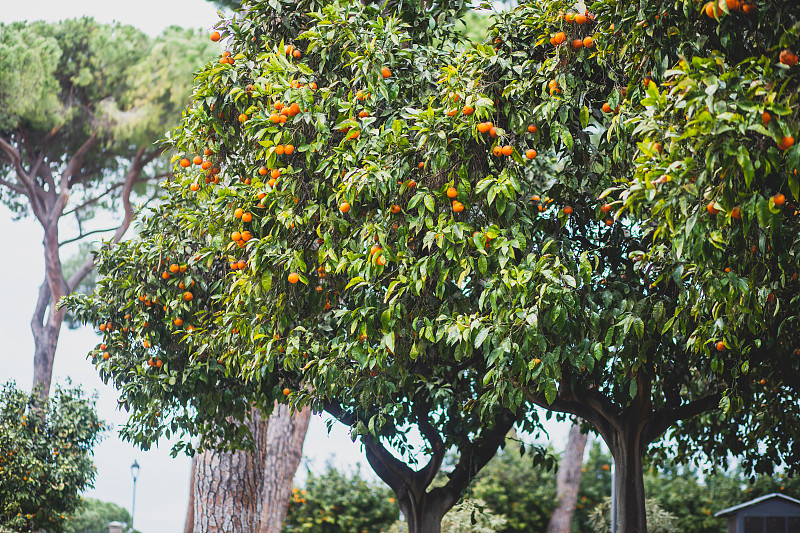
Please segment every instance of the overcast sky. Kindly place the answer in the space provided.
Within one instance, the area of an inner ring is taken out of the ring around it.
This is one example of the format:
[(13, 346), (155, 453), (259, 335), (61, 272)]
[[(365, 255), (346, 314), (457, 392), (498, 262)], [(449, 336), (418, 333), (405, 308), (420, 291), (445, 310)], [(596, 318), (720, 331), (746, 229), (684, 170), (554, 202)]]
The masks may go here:
[[(98, 471), (95, 488), (87, 492), (87, 496), (113, 502), (130, 509), (132, 493), (130, 466), (134, 459), (142, 466), (137, 486), (135, 526), (144, 533), (169, 533), (182, 531), (188, 497), (189, 459), (182, 455), (174, 459), (169, 456), (170, 442), (161, 443), (160, 447), (145, 453), (121, 441), (113, 430), (96, 449), (95, 461)], [(39, 284), (43, 280), (42, 229), (32, 220), (13, 221), (9, 212), (3, 205), (0, 209), (0, 248), (5, 256), (0, 265), (0, 384), (10, 379), (29, 390), (32, 378), (33, 341), (29, 325)], [(151, 35), (156, 35), (170, 25), (210, 28), (218, 18), (215, 6), (202, 0), (139, 0), (135, 2), (115, 0), (29, 0), (4, 3), (0, 16), (0, 22), (42, 19), (52, 21), (88, 15), (102, 22), (118, 21), (136, 26)], [(113, 387), (104, 385), (84, 355), (98, 343), (98, 338), (88, 327), (73, 331), (64, 328), (59, 341), (54, 368), (54, 383), (63, 383), (67, 377), (87, 390), (99, 392), (98, 410), (104, 420), (118, 426), (125, 422), (127, 414), (116, 409), (117, 394)], [(345, 429), (337, 424), (329, 437), (321, 417), (314, 417), (307, 437), (304, 452), (312, 470), (321, 471), (326, 461), (334, 457), (336, 466), (346, 467), (362, 463), (362, 474), (372, 474), (357, 445), (352, 443)], [(561, 450), (565, 444), (567, 426), (554, 424), (550, 428), (553, 445)]]

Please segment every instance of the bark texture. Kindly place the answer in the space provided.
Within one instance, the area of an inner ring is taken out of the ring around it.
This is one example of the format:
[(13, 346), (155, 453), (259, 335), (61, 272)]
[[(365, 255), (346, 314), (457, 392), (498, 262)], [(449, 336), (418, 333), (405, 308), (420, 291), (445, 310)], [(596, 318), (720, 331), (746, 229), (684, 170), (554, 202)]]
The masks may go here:
[(584, 450), (589, 435), (580, 432), (580, 422), (574, 422), (571, 426), (563, 459), (559, 466), (557, 478), (557, 496), (559, 503), (549, 521), (546, 533), (570, 533), (574, 513), (580, 486)]
[(292, 482), (302, 454), (302, 449), (311, 411), (306, 410), (292, 415), (286, 406), (276, 406), (271, 416), (266, 419), (254, 408), (251, 419), (246, 423), (253, 436), (255, 446), (252, 451), (223, 452), (207, 451), (198, 454), (193, 461), (193, 481), (189, 496), (194, 507), (187, 512), (187, 521), (184, 533), (279, 533), (286, 513)]

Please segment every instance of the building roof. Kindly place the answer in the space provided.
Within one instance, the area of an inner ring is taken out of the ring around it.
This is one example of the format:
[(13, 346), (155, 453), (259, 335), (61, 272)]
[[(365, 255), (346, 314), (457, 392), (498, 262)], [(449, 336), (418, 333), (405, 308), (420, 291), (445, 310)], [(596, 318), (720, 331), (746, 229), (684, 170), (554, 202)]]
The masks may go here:
[(777, 493), (774, 493), (765, 495), (744, 503), (725, 509), (716, 513), (714, 516), (718, 517), (731, 514), (744, 508), (749, 507), (774, 498), (782, 499), (795, 504), (800, 505), (800, 500), (795, 499), (785, 495)]

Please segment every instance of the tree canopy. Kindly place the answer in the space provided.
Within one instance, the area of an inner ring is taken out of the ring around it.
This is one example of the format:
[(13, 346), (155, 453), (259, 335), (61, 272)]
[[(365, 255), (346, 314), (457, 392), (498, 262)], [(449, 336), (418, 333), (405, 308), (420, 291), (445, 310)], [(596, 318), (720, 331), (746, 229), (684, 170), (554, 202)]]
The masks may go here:
[[(105, 269), (98, 297), (76, 301), (87, 319), (127, 327), (133, 335), (106, 336), (127, 355), (100, 362), (100, 370), (124, 382), (147, 375), (143, 362), (128, 355), (133, 344), (165, 359), (176, 351), (148, 351), (153, 339), (181, 343), (183, 355), (156, 378), (178, 384), (173, 368), (203, 373), (209, 368), (256, 385), (268, 398), (332, 409), (362, 434), (402, 435), (402, 423), (417, 422), (432, 448), (454, 445), (502, 420), (537, 426), (536, 406), (582, 417), (604, 438), (615, 458), (621, 531), (645, 531), (642, 455), (651, 444), (676, 442), (679, 460), (701, 451), (723, 464), (731, 451), (752, 471), (767, 471), (782, 462), (793, 471), (798, 461), (798, 309), (798, 219), (787, 198), (797, 197), (797, 60), (792, 50), (800, 30), (794, 2), (721, 3), (718, 7), (662, 1), (635, 4), (601, 0), (579, 13), (570, 2), (525, 3), (499, 17), (484, 43), (465, 47), (450, 23), (464, 13), (465, 3), (389, 2), (380, 5), (309, 1), (245, 5), (244, 15), (219, 28), (230, 50), (198, 75), (193, 104), (169, 139), (179, 153), (166, 207), (147, 220), (145, 240), (100, 256)], [(197, 294), (182, 295), (168, 271), (172, 264), (198, 278)]]

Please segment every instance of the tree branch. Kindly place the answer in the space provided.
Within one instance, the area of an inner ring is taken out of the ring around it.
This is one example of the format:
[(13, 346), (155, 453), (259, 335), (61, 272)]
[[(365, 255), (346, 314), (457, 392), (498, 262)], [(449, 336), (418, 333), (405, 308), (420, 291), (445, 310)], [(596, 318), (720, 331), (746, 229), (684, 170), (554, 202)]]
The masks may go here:
[(680, 406), (672, 408), (665, 408), (656, 410), (655, 414), (645, 426), (642, 431), (642, 440), (644, 445), (649, 444), (659, 437), (671, 426), (678, 421), (690, 418), (702, 413), (709, 411), (718, 406), (722, 396), (721, 393), (714, 393)]
[(439, 471), (446, 451), (445, 445), (440, 433), (430, 422), (429, 415), (430, 409), (428, 405), (418, 402), (414, 404), (413, 410), (417, 418), (417, 425), (421, 435), (431, 444), (431, 458), (427, 464), (420, 470), (415, 473), (416, 482), (424, 487), (428, 487)]
[(86, 155), (89, 151), (96, 143), (99, 137), (96, 130), (78, 149), (70, 159), (60, 178), (58, 197), (58, 203), (50, 214), (48, 224), (57, 224), (58, 219), (62, 216), (63, 211), (66, 206), (70, 191), (70, 177), (83, 165)]
[(31, 328), (35, 335), (42, 327), (43, 329), (45, 312), (50, 301), (50, 289), (47, 277), (40, 286), (36, 306), (31, 321)]
[(104, 233), (117, 230), (118, 228), (116, 225), (115, 227), (103, 229), (93, 230), (83, 233), (81, 233), (75, 237), (66, 240), (59, 243), (59, 247), (78, 241), (86, 237), (91, 235), (100, 233)]

